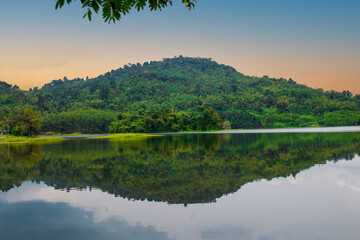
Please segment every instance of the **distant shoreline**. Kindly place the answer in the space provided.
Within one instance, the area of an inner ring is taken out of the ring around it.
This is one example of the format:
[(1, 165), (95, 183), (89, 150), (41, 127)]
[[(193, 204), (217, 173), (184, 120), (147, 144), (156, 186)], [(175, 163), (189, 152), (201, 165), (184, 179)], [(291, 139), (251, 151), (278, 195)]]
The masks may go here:
[(252, 134), (255, 133), (325, 133), (348, 132), (360, 132), (360, 126), (347, 126), (345, 127), (325, 127), (303, 128), (287, 128), (265, 129), (248, 129), (228, 130), (214, 131), (192, 132), (182, 132), (160, 133), (150, 133), (153, 134), (169, 135), (186, 134), (243, 134), (248, 133)]
[(325, 127), (303, 128), (288, 128), (266, 129), (249, 129), (227, 130), (216, 131), (188, 132), (177, 132), (155, 133), (131, 133), (109, 134), (89, 134), (67, 135), (41, 136), (35, 137), (33, 138), (19, 137), (19, 140), (15, 139), (18, 137), (13, 137), (12, 142), (7, 142), (8, 138), (0, 138), (0, 143), (27, 143), (42, 140), (51, 142), (52, 141), (58, 139), (60, 140), (84, 138), (93, 139), (126, 139), (133, 138), (157, 136), (166, 135), (176, 135), (199, 134), (246, 134), (269, 133), (323, 133), (360, 132), (360, 126), (347, 126), (345, 127)]
[(21, 137), (13, 136), (7, 136), (4, 138), (0, 138), (0, 144), (25, 143), (55, 143), (61, 142), (65, 140), (74, 139), (86, 138), (87, 139), (108, 139), (129, 140), (147, 137), (157, 136), (158, 137), (160, 135), (156, 135), (137, 133), (122, 133), (118, 134), (76, 134), (45, 136), (27, 137), (19, 136)]

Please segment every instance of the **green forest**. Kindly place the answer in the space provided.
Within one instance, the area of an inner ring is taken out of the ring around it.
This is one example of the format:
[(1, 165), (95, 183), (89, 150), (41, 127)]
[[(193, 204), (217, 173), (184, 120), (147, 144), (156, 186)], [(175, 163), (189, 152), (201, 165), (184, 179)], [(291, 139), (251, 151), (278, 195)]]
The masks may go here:
[(247, 76), (238, 72), (232, 67), (220, 64), (208, 58), (192, 58), (180, 56), (174, 58), (127, 65), (94, 78), (59, 79), (46, 84), (40, 88), (36, 87), (27, 91), (22, 90), (5, 82), (0, 82), (0, 131), (16, 135), (32, 135), (48, 133), (71, 133), (75, 132), (86, 133), (157, 132), (199, 131), (209, 130), (301, 127), (336, 126), (349, 126), (360, 125), (360, 95), (354, 95), (349, 91), (337, 92), (311, 88), (297, 83), (292, 79)]

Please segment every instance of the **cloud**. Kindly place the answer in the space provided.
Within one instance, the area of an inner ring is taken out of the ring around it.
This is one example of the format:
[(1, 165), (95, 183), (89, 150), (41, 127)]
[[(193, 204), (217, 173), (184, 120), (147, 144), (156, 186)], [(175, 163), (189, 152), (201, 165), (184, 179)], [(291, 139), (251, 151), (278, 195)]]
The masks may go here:
[(96, 223), (93, 220), (93, 213), (77, 208), (72, 207), (68, 204), (62, 203), (48, 203), (41, 201), (22, 202), (11, 204), (0, 201), (0, 239), (25, 239), (30, 240), (35, 239), (40, 240), (45, 239), (60, 240), (64, 239), (75, 240), (81, 239), (92, 240), (102, 239), (113, 240), (123, 239), (132, 240), (142, 239), (155, 240), (166, 240), (170, 239), (165, 232), (156, 231), (152, 226), (147, 227), (140, 224), (133, 226), (121, 219), (113, 217), (104, 222)]
[(250, 229), (236, 227), (224, 226), (225, 227), (215, 229), (213, 230), (207, 230), (202, 232), (201, 234), (201, 238), (207, 240), (215, 240), (219, 239), (226, 240), (240, 240), (238, 239), (245, 240), (249, 240), (253, 239), (253, 231), (249, 230)]

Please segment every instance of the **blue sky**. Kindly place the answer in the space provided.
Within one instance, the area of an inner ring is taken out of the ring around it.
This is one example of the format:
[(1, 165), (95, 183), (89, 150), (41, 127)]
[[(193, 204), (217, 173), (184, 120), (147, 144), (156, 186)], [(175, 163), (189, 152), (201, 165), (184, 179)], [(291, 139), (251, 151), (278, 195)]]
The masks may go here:
[(55, 1), (35, 0), (13, 0), (3, 2), (0, 11), (0, 28), (1, 32), (0, 45), (0, 80), (15, 84), (25, 89), (41, 85), (52, 80), (64, 77), (94, 77), (111, 69), (120, 67), (124, 64), (156, 60), (181, 54), (187, 56), (211, 57), (218, 62), (231, 65), (244, 74), (261, 76), (266, 75), (289, 78), (316, 88), (342, 90), (346, 89), (360, 94), (360, 13), (360, 1), (350, 0), (234, 0), (198, 0), (195, 10), (189, 11), (178, 0), (174, 0), (175, 5), (160, 12), (143, 11), (139, 12), (133, 11), (116, 24), (106, 24), (98, 15), (90, 22), (82, 17), (85, 11), (81, 7), (78, 1), (60, 10), (54, 10)]

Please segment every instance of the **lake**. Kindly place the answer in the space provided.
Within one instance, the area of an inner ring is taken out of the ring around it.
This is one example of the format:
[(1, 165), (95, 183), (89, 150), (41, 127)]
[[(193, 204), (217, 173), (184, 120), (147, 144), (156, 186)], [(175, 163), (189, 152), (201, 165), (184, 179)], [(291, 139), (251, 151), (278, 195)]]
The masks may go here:
[(45, 239), (132, 239), (177, 239), (181, 240), (250, 239), (266, 240), (277, 239), (350, 239), (358, 239), (360, 232), (360, 132), (317, 132), (267, 133), (255, 132), (249, 133), (186, 134), (160, 136), (134, 140), (98, 139), (71, 139), (61, 143), (45, 145), (23, 144), (0, 145), (0, 239)]

